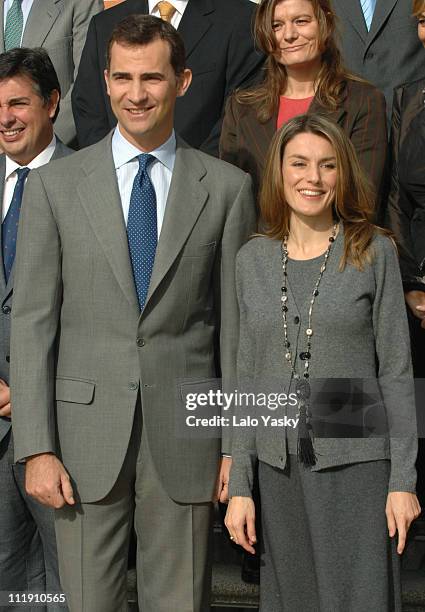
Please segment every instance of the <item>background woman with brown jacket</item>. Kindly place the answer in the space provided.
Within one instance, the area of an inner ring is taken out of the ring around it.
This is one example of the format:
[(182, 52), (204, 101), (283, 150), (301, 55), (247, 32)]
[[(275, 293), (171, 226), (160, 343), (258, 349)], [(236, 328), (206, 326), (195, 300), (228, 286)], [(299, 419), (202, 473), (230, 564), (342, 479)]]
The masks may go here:
[(220, 142), (220, 157), (250, 173), (257, 191), (259, 186), (269, 145), (276, 130), (294, 116), (305, 113), (322, 113), (341, 126), (353, 143), (361, 165), (369, 178), (377, 196), (381, 190), (386, 159), (387, 143), (385, 105), (384, 95), (375, 87), (351, 74), (343, 67), (340, 53), (336, 40), (336, 19), (329, 0), (262, 0), (257, 9), (255, 21), (255, 35), (258, 47), (267, 55), (264, 81), (253, 89), (236, 92), (228, 99)]

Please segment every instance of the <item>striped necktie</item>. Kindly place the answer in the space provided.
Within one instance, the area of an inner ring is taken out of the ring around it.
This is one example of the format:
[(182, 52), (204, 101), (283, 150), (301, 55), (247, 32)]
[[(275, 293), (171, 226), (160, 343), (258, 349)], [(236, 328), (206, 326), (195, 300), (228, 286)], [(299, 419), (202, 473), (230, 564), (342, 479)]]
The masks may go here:
[(366, 25), (368, 31), (370, 31), (371, 26), (374, 12), (375, 11), (376, 3), (377, 0), (360, 0), (363, 13)]
[(7, 13), (4, 35), (5, 50), (7, 51), (13, 48), (20, 47), (22, 37), (24, 21), (22, 7), (22, 0), (13, 0), (13, 2)]

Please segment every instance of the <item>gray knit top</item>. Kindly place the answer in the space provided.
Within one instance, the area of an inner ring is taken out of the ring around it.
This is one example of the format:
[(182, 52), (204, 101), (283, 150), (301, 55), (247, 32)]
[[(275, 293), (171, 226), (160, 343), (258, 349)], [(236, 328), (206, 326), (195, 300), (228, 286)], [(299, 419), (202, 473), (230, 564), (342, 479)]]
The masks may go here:
[[(372, 245), (373, 260), (361, 272), (349, 263), (342, 272), (338, 269), (343, 250), (344, 236), (341, 228), (333, 246), (314, 307), (312, 347), (310, 365), (311, 385), (331, 385), (332, 390), (329, 410), (320, 405), (326, 421), (337, 405), (337, 422), (349, 423), (352, 416), (356, 419), (356, 426), (336, 430), (335, 438), (324, 426), (324, 434), (313, 438), (317, 464), (310, 468), (315, 471), (344, 464), (386, 459), (391, 461), (389, 491), (414, 491), (416, 483), (415, 461), (417, 450), (416, 419), (408, 327), (397, 254), (391, 240), (377, 234)], [(242, 247), (237, 257), (236, 277), (240, 316), (240, 334), (237, 367), (238, 391), (266, 395), (277, 391), (289, 395), (294, 389), (291, 370), (284, 357), (281, 300), (282, 272), (280, 242), (259, 236)], [(288, 401), (286, 405), (272, 408), (237, 406), (235, 410), (236, 425), (233, 429), (233, 461), (230, 480), (230, 496), (251, 496), (254, 464), (257, 458), (282, 470), (286, 464), (289, 439), (289, 452), (296, 452), (297, 430), (278, 425), (284, 416), (296, 417), (297, 408)], [(287, 282), (288, 308), (288, 335), (292, 350), (296, 355), (305, 350), (305, 333), (308, 302), (322, 262), (320, 257), (306, 261), (289, 261)], [(332, 395), (334, 387), (354, 390), (342, 411)], [(247, 416), (251, 418), (251, 425), (239, 426)], [(303, 362), (297, 358), (297, 369), (302, 372)], [(264, 425), (263, 415), (272, 417)]]
[[(302, 334), (308, 326), (308, 311), (312, 295), (312, 291), (319, 274), (320, 268), (324, 260), (323, 256), (319, 256), (308, 260), (298, 260), (288, 259), (287, 271), (291, 286), (292, 295), (299, 313), (299, 327)], [(289, 427), (284, 428), (286, 436), (288, 453), (296, 455), (297, 453), (298, 435), (297, 428)], [(297, 407), (292, 405), (288, 402), (285, 412), (289, 418), (293, 418), (297, 416)], [(295, 386), (293, 378), (289, 388), (290, 393), (295, 392)], [(294, 321), (295, 317), (289, 314), (289, 321)], [(298, 360), (299, 366), (303, 364)], [(283, 362), (283, 367), (287, 364)]]

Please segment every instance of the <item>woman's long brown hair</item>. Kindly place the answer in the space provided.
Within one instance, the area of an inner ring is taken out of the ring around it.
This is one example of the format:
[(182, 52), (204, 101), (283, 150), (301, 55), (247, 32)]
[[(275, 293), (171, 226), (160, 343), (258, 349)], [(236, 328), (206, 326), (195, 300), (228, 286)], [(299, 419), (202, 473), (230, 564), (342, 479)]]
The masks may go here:
[[(280, 95), (285, 91), (287, 83), (287, 75), (285, 67), (277, 61), (275, 55), (277, 47), (274, 33), (272, 27), (276, 5), (285, 0), (261, 0), (256, 10), (254, 28), (254, 33), (256, 45), (267, 57), (265, 64), (265, 78), (261, 84), (251, 89), (237, 91), (235, 95), (238, 102), (242, 104), (253, 105), (257, 107), (257, 116), (259, 121), (266, 122), (277, 112)], [(346, 70), (343, 65), (341, 55), (336, 39), (336, 17), (331, 7), (330, 0), (309, 0), (313, 6), (313, 11), (319, 25), (319, 36), (322, 52), (322, 65), (317, 77), (315, 98), (321, 106), (334, 110), (338, 107), (344, 94), (346, 80), (362, 80)]]
[(342, 270), (348, 262), (361, 270), (372, 260), (371, 243), (376, 232), (387, 235), (391, 233), (374, 225), (372, 221), (374, 212), (374, 198), (372, 189), (358, 161), (354, 147), (341, 128), (324, 116), (316, 114), (298, 116), (291, 120), (275, 133), (269, 150), (259, 196), (263, 234), (273, 239), (283, 240), (290, 232), (290, 208), (285, 199), (282, 171), (283, 159), (286, 146), (297, 134), (310, 133), (326, 139), (330, 142), (335, 152), (337, 171), (337, 180), (333, 210), (335, 219), (343, 221), (344, 231), (344, 250), (340, 265)]
[(412, 9), (414, 18), (415, 17), (420, 17), (421, 14), (425, 12), (425, 0), (413, 0), (413, 4)]

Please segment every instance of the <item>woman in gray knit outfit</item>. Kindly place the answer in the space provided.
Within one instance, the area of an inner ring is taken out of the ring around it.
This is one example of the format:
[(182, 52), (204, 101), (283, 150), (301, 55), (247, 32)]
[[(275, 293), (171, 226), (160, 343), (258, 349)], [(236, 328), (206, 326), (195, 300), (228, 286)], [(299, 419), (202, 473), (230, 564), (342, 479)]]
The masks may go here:
[[(230, 502), (225, 522), (232, 540), (254, 553), (255, 536), (255, 509), (251, 495), (254, 465), (258, 458), (263, 530), (260, 608), (262, 612), (378, 612), (401, 611), (399, 561), (408, 528), (420, 511), (415, 493), (416, 421), (407, 324), (397, 256), (392, 240), (371, 223), (373, 202), (350, 142), (339, 127), (319, 115), (295, 117), (274, 136), (267, 162), (260, 197), (265, 234), (253, 239), (239, 251), (236, 274), (241, 323), (238, 359), (238, 391), (263, 399), (255, 404), (239, 401), (233, 420), (234, 427), (233, 462), (230, 481)], [(274, 400), (264, 407), (264, 396)]]

